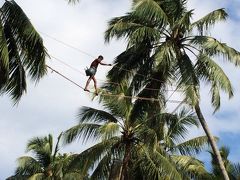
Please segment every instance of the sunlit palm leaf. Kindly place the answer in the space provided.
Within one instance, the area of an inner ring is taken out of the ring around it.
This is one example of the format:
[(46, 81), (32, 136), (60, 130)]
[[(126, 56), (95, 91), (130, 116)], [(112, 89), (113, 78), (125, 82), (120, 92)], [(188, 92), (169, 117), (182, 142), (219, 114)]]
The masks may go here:
[[(113, 137), (113, 138), (103, 141), (85, 150), (75, 157), (70, 166), (73, 167), (78, 168), (81, 170), (86, 170), (93, 169), (95, 165), (101, 161), (102, 157), (108, 153), (109, 153), (114, 149), (112, 149), (115, 145), (120, 143), (121, 139), (117, 137)], [(113, 152), (112, 154), (114, 154)], [(116, 147), (117, 149), (117, 146)]]
[(18, 157), (17, 164), (18, 162), (18, 166), (15, 172), (16, 175), (29, 175), (34, 174), (40, 172), (42, 172), (42, 169), (40, 164), (33, 158), (29, 156), (24, 156), (19, 158)]
[(203, 50), (204, 53), (210, 56), (221, 56), (225, 59), (234, 64), (238, 66), (240, 65), (240, 52), (239, 52), (233, 48), (229, 47), (226, 43), (222, 43), (216, 39), (208, 36), (195, 36), (190, 42), (198, 46), (199, 46), (200, 50)]
[(215, 108), (215, 112), (220, 106), (220, 92), (218, 91), (222, 90), (225, 92), (231, 97), (233, 96), (233, 91), (231, 83), (227, 76), (224, 72), (221, 67), (216, 64), (212, 59), (205, 55), (201, 54), (198, 56), (198, 60), (196, 64), (196, 72), (202, 80), (206, 80), (206, 81), (211, 83), (212, 103)]
[(127, 14), (126, 16), (117, 17), (112, 19), (108, 24), (108, 28), (105, 32), (105, 42), (107, 43), (114, 37), (118, 39), (122, 38), (126, 38), (135, 31), (138, 27), (142, 27), (143, 26), (139, 23), (140, 21), (135, 17), (131, 14)]
[(175, 168), (174, 164), (170, 163), (170, 161), (165, 157), (158, 152), (156, 151), (151, 151), (149, 152), (146, 148), (144, 151), (144, 148), (140, 156), (138, 157), (141, 157), (138, 162), (140, 167), (142, 170), (144, 174), (146, 174), (147, 177), (151, 177), (151, 179), (159, 179), (168, 177), (169, 178), (177, 179), (181, 179), (181, 176)]
[(105, 140), (109, 139), (116, 135), (118, 134), (116, 133), (119, 133), (120, 128), (118, 124), (112, 122), (108, 122), (110, 123), (107, 123), (100, 127), (99, 130), (102, 135), (102, 139)]
[(83, 123), (85, 124), (80, 124), (73, 127), (69, 129), (64, 133), (63, 138), (64, 142), (66, 143), (70, 143), (77, 139), (78, 138), (83, 138), (81, 139), (84, 143), (85, 142), (90, 139), (93, 138), (96, 140), (100, 139), (102, 135), (99, 131), (99, 127), (100, 129), (101, 125), (97, 124)]
[(143, 1), (139, 1), (134, 5), (133, 10), (133, 15), (139, 17), (145, 17), (143, 18), (147, 21), (151, 21), (154, 23), (158, 24), (159, 27), (167, 23), (168, 18), (164, 11), (161, 7), (156, 1), (152, 0), (141, 0)]
[(192, 22), (192, 27), (197, 27), (197, 28), (201, 35), (202, 33), (203, 35), (204, 30), (206, 31), (210, 29), (210, 27), (214, 26), (216, 22), (223, 21), (225, 21), (228, 16), (228, 15), (224, 9), (218, 9), (216, 10), (215, 10), (208, 14), (202, 18), (193, 23)]
[(172, 155), (171, 158), (177, 165), (181, 170), (185, 176), (189, 176), (189, 174), (192, 178), (201, 179), (210, 179), (210, 175), (206, 170), (204, 167), (204, 164), (200, 161), (194, 158), (195, 157), (187, 156), (182, 156)]
[(181, 140), (185, 139), (186, 136), (188, 132), (188, 128), (191, 127), (198, 127), (199, 124), (195, 115), (192, 111), (186, 110), (188, 109), (182, 108), (184, 109), (181, 109), (179, 114), (171, 115), (173, 114), (164, 114), (166, 123), (168, 126), (168, 130), (165, 138), (167, 138), (166, 140), (169, 138), (173, 140), (175, 142), (181, 141)]
[(202, 136), (200, 137), (196, 137), (187, 141), (185, 141), (182, 143), (178, 144), (174, 147), (172, 148), (176, 151), (178, 151), (183, 155), (192, 155), (197, 154), (203, 150), (207, 147), (209, 146), (208, 138), (206, 136)]
[(79, 119), (81, 123), (86, 122), (93, 122), (97, 123), (108, 122), (114, 122), (116, 123), (118, 121), (114, 116), (109, 113), (105, 111), (92, 108), (88, 107), (82, 107), (79, 114), (78, 115)]

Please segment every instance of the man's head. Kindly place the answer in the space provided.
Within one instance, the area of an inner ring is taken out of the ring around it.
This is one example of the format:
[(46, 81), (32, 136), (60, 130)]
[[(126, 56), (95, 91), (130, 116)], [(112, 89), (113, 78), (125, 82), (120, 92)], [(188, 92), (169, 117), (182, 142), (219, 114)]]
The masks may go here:
[(98, 58), (98, 60), (102, 61), (103, 60), (103, 56), (101, 55), (99, 55)]

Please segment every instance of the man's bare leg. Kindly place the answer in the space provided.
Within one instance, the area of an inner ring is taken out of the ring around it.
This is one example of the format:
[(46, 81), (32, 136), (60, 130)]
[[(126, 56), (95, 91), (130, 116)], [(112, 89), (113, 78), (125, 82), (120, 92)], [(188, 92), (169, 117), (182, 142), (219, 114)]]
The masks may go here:
[(84, 91), (86, 91), (90, 92), (88, 89), (89, 84), (92, 78), (93, 80), (93, 78), (94, 77), (90, 76), (86, 83), (86, 85), (84, 89)]
[(98, 95), (97, 84), (97, 82), (94, 75), (92, 78), (94, 82), (95, 92), (96, 95)]

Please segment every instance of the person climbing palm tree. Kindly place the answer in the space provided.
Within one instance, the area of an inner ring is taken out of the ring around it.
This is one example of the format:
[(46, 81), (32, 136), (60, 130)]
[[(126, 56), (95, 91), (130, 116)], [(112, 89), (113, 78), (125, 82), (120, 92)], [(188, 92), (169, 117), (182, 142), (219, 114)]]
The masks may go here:
[(103, 58), (104, 59), (102, 55), (99, 55), (97, 59), (94, 60), (91, 64), (89, 69), (86, 69), (86, 76), (90, 76), (86, 83), (86, 85), (84, 89), (84, 91), (86, 91), (91, 92), (88, 90), (88, 86), (91, 80), (95, 81), (94, 82), (95, 92), (96, 95), (98, 95), (97, 86), (97, 82), (95, 76), (99, 64), (107, 66), (111, 66), (111, 64), (108, 64), (102, 63)]

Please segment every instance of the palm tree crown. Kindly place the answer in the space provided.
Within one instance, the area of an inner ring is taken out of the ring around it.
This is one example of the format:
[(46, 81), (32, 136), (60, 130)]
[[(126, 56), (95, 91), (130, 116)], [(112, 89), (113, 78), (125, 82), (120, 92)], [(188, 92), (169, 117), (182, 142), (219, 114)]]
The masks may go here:
[(46, 50), (43, 44), (43, 40), (37, 32), (26, 15), (23, 11), (17, 4), (15, 1), (11, 0), (12, 1), (6, 1), (1, 8), (0, 15), (1, 13), (0, 20), (0, 93), (6, 93), (10, 95), (15, 102), (18, 102), (23, 94), (26, 90), (26, 71), (31, 79), (36, 82), (46, 74), (45, 57), (46, 59), (47, 54)]

